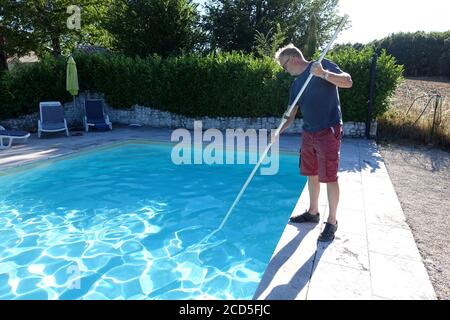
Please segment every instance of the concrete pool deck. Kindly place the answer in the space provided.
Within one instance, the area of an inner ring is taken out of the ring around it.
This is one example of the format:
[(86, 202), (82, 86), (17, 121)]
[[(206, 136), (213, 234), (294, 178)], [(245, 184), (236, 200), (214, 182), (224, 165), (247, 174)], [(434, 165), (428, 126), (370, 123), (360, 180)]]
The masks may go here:
[[(326, 186), (322, 184), (320, 199), (321, 222), (317, 224), (287, 224), (253, 299), (281, 299), (285, 300), (322, 299), (437, 299), (418, 250), (383, 161), (374, 142), (362, 139), (343, 139), (341, 151), (340, 180), (341, 195), (338, 211), (339, 228), (334, 241), (328, 244), (317, 243), (317, 239), (327, 215), (327, 207)], [(112, 132), (91, 132), (76, 136), (66, 137), (62, 134), (47, 135), (42, 139), (38, 139), (34, 133), (25, 144), (15, 144), (12, 148), (0, 151), (0, 173), (7, 172), (13, 168), (45, 159), (49, 159), (116, 142), (131, 140), (146, 140), (164, 142), (169, 142), (172, 129), (114, 127)], [(280, 150), (298, 152), (301, 136), (297, 135), (283, 135), (280, 140)], [(292, 214), (302, 213), (309, 206), (307, 188), (302, 193)]]

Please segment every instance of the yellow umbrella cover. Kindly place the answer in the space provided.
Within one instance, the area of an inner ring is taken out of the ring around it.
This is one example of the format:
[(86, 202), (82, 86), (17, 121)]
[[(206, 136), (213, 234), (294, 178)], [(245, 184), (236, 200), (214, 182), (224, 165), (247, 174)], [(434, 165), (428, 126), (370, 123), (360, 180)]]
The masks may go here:
[(78, 93), (79, 87), (78, 82), (78, 78), (76, 64), (72, 56), (70, 56), (68, 60), (66, 74), (66, 90), (69, 91), (72, 96), (76, 96)]

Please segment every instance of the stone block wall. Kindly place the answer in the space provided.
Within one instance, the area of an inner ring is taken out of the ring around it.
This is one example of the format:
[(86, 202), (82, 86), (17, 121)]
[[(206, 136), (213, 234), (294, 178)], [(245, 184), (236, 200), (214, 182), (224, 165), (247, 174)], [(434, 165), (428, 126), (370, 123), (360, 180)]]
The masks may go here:
[[(205, 117), (191, 118), (143, 106), (135, 105), (129, 109), (116, 109), (110, 108), (105, 102), (105, 110), (113, 124), (119, 124), (126, 125), (135, 124), (152, 127), (177, 128), (182, 128), (193, 129), (195, 120), (201, 120), (203, 124), (203, 129), (213, 128), (224, 130), (229, 128), (256, 129), (272, 129), (277, 128), (280, 122), (280, 118), (274, 117), (243, 118), (239, 117), (223, 117), (213, 118)], [(102, 99), (102, 94), (83, 92), (78, 95), (74, 103), (70, 102), (64, 104), (65, 114), (70, 128), (80, 129), (82, 126), (82, 119), (84, 115), (84, 102), (86, 98), (93, 99)], [(36, 113), (28, 115), (15, 119), (0, 120), (0, 124), (9, 129), (17, 129), (26, 130), (34, 132), (37, 131), (37, 121), (39, 118), (39, 107), (36, 105)], [(365, 137), (365, 123), (361, 122), (346, 122), (344, 125), (344, 135), (351, 137)], [(285, 132), (290, 133), (302, 133), (303, 119), (296, 119)], [(373, 122), (371, 126), (371, 136), (376, 136), (377, 123)]]

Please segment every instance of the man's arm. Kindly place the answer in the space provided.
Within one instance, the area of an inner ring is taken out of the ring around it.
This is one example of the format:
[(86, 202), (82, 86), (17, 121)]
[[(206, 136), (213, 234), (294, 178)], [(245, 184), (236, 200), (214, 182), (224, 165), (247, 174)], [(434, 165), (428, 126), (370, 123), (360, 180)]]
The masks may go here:
[(311, 69), (311, 73), (315, 76), (320, 77), (333, 84), (340, 88), (351, 88), (353, 83), (352, 80), (351, 76), (347, 73), (343, 72), (338, 74), (327, 70), (324, 70), (321, 64), (317, 62), (316, 62), (312, 65)]
[[(293, 109), (290, 115), (287, 120), (284, 124), (280, 130), (280, 134), (281, 136), (282, 132), (286, 130), (294, 120), (299, 107), (297, 104)], [(285, 115), (286, 114), (282, 115), (285, 116)]]

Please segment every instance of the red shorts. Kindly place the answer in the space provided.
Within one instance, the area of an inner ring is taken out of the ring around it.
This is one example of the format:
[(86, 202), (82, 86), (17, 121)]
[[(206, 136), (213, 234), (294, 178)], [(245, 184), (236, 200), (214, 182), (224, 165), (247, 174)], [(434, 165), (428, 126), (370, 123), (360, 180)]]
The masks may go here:
[(300, 173), (305, 176), (314, 176), (318, 175), (319, 181), (323, 183), (336, 182), (338, 178), (337, 175), (339, 166), (340, 150), (341, 139), (343, 134), (343, 130), (341, 125), (336, 125), (336, 126), (321, 130), (314, 133), (303, 131), (302, 138), (300, 168)]

